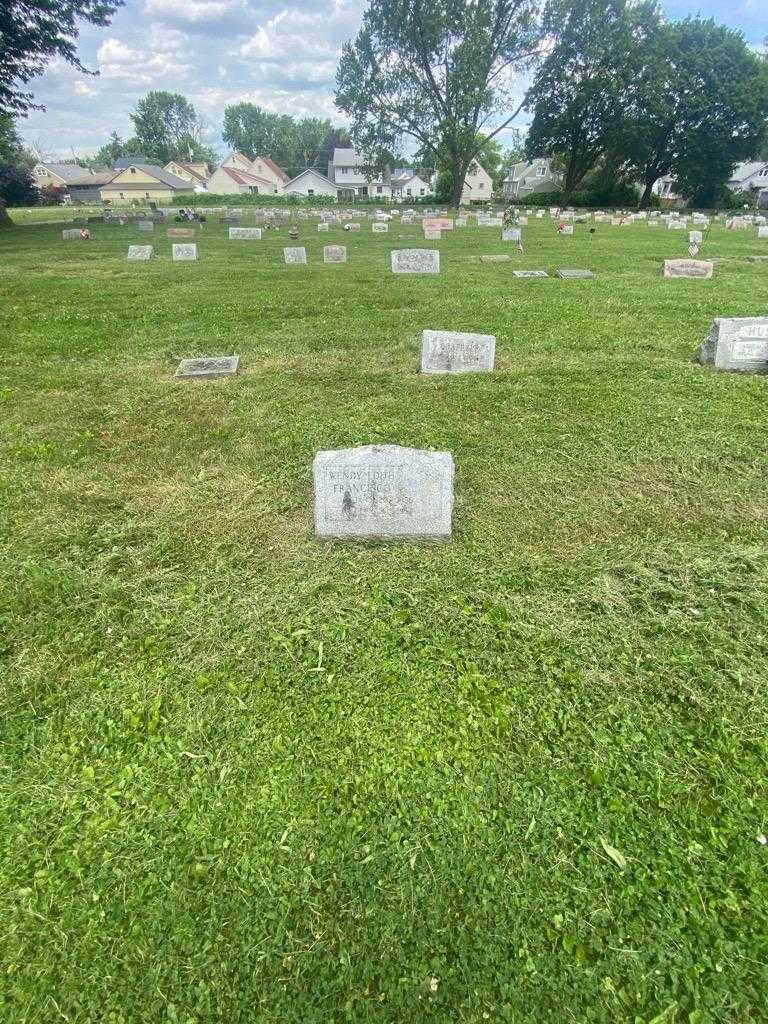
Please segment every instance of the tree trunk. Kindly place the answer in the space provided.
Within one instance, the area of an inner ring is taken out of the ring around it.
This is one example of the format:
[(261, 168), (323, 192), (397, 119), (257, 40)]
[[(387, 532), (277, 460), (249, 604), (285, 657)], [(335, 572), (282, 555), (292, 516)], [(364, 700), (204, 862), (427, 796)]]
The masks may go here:
[(458, 163), (454, 162), (452, 169), (452, 188), (451, 205), (457, 209), (460, 207), (460, 201), (464, 186), (464, 182), (466, 175), (466, 170), (463, 175)]
[(648, 182), (646, 179), (644, 190), (639, 205), (639, 209), (646, 209), (650, 207), (651, 203), (653, 185), (655, 184), (655, 180)]
[(13, 227), (13, 222), (7, 212), (5, 201), (0, 198), (0, 228), (9, 227)]

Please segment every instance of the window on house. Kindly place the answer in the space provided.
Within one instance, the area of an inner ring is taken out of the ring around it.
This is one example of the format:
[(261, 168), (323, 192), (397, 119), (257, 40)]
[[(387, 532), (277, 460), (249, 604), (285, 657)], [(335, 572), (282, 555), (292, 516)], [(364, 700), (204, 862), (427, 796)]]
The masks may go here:
[(309, 188), (307, 194), (310, 196), (314, 195), (314, 190)]
[(348, 167), (342, 167), (340, 168), (339, 169), (340, 173), (344, 174), (348, 174), (350, 170)]
[(423, 189), (420, 189), (420, 193), (419, 193), (422, 197), (425, 193), (425, 189), (421, 188)]
[(540, 165), (537, 169), (537, 173), (538, 177), (544, 177), (546, 172), (546, 168), (545, 167)]
[(407, 197), (412, 195), (412, 191), (410, 188), (406, 190)]
[(383, 186), (377, 186), (377, 194), (381, 194), (383, 190), (382, 187)]
[(145, 198), (149, 199), (150, 198), (150, 194), (149, 192), (145, 192)]
[(133, 174), (137, 173), (136, 172), (136, 169), (133, 167), (130, 168), (130, 173)]
[(119, 196), (120, 199), (124, 199), (125, 197), (123, 192), (121, 192), (120, 191)]

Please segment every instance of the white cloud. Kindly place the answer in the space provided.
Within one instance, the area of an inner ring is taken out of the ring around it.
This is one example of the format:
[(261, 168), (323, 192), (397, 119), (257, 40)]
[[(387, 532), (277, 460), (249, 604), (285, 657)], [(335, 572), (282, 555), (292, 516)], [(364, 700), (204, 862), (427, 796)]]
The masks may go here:
[(184, 22), (194, 25), (220, 22), (223, 18), (234, 14), (245, 13), (248, 8), (239, 0), (146, 0), (145, 7), (145, 13), (174, 21)]
[[(184, 77), (191, 67), (182, 60), (186, 53), (178, 48), (178, 40), (169, 40), (156, 31), (149, 38), (150, 47), (146, 50), (133, 49), (119, 39), (113, 37), (106, 40), (98, 50), (97, 57), (100, 74), (105, 78), (116, 78), (149, 86), (170, 75)], [(182, 34), (170, 32), (171, 36)]]
[(79, 79), (80, 80), (75, 81), (73, 87), (75, 93), (81, 96), (93, 96), (97, 94), (97, 89), (87, 81)]

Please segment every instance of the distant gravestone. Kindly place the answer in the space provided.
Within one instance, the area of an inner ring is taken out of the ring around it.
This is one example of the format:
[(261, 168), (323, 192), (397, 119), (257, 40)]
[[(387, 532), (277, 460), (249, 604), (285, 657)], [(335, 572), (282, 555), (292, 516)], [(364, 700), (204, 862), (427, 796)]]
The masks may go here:
[(431, 452), (389, 445), (317, 452), (313, 466), (315, 507), (314, 512), (316, 536), (323, 538), (356, 539), (450, 539), (452, 526), (454, 463), (449, 452)]
[(137, 230), (146, 232), (150, 232), (154, 231), (154, 221), (140, 220), (136, 222)]
[(172, 248), (172, 257), (173, 261), (196, 261), (198, 257), (197, 248), (197, 244), (174, 244)]
[(66, 241), (67, 240), (79, 240), (81, 237), (81, 229), (66, 229), (62, 231), (62, 239)]
[(393, 250), (391, 254), (391, 269), (393, 274), (440, 274), (440, 251), (423, 249), (404, 249), (402, 250)]
[(307, 258), (306, 249), (303, 247), (286, 247), (284, 250), (284, 260), (286, 265), (292, 265), (307, 264)]
[(758, 229), (758, 239), (764, 239), (768, 238), (768, 226), (759, 226)]
[(236, 374), (239, 366), (239, 355), (225, 357), (199, 358), (185, 359), (181, 361), (175, 375), (175, 379), (188, 380), (213, 379)]
[(344, 225), (344, 230), (349, 231), (361, 231), (361, 224), (356, 222), (351, 222)]
[(128, 249), (127, 259), (130, 261), (143, 261), (150, 260), (153, 255), (153, 246), (145, 246), (131, 245)]
[(689, 231), (689, 243), (692, 245), (698, 245), (702, 243), (703, 239), (703, 233), (697, 230)]
[(574, 225), (564, 225), (559, 231), (559, 235), (566, 235), (570, 236), (574, 234)]
[(588, 270), (582, 269), (561, 269), (556, 272), (558, 277), (564, 279), (586, 279), (595, 277), (594, 273)]
[(713, 277), (714, 264), (710, 261), (702, 261), (690, 259), (677, 259), (664, 261), (663, 274), (664, 278), (692, 278), (709, 279)]
[(229, 227), (229, 240), (261, 240), (262, 236), (262, 229), (257, 227)]
[(320, 222), (317, 226), (317, 232), (329, 232), (329, 226), (328, 222)]
[(388, 223), (374, 222), (372, 225), (372, 233), (387, 233), (389, 229)]
[(421, 363), (421, 372), (425, 374), (444, 374), (474, 372), (491, 372), (494, 366), (496, 338), (491, 335), (443, 331), (425, 330), (422, 334)]
[(522, 235), (521, 228), (510, 227), (502, 229), (502, 241), (513, 242), (520, 242)]
[(480, 255), (480, 263), (494, 263), (511, 262), (512, 257), (507, 254), (501, 254), (497, 255)]
[(324, 263), (347, 263), (347, 249), (343, 246), (325, 246), (323, 250), (324, 258)]
[(514, 277), (521, 278), (546, 278), (549, 276), (547, 272), (543, 270), (517, 270), (512, 272)]
[(456, 228), (465, 228), (467, 225), (467, 218), (463, 217), (457, 217), (454, 222)]
[(167, 230), (166, 234), (167, 238), (172, 239), (177, 238), (186, 239), (195, 237), (195, 232), (193, 228), (172, 228)]
[(702, 364), (710, 364), (720, 370), (733, 370), (747, 372), (768, 373), (768, 317), (743, 317), (741, 318), (721, 318), (715, 319), (708, 335), (700, 347), (698, 358)]
[(442, 236), (442, 233), (440, 229), (431, 228), (429, 229), (424, 229), (424, 239), (432, 241), (441, 240)]

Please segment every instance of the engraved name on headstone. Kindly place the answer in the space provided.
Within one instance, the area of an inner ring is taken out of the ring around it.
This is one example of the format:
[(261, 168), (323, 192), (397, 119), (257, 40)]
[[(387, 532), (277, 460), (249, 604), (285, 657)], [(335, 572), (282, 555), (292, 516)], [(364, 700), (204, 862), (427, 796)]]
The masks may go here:
[(520, 242), (522, 235), (521, 229), (516, 227), (511, 227), (502, 229), (502, 240), (510, 242)]
[(303, 247), (285, 247), (283, 251), (285, 264), (289, 265), (306, 264), (307, 262), (307, 258), (306, 249)]
[(745, 372), (768, 373), (768, 317), (742, 317), (740, 318), (719, 318), (715, 319), (708, 335), (703, 341), (698, 354), (699, 361), (704, 364), (710, 364), (719, 370), (735, 370)]
[(517, 270), (513, 272), (513, 276), (520, 278), (546, 278), (549, 276), (547, 271), (542, 270)]
[(440, 274), (440, 251), (423, 249), (404, 249), (402, 250), (392, 250), (391, 255), (391, 268), (393, 274)]
[(153, 246), (147, 246), (131, 245), (128, 249), (127, 259), (130, 261), (143, 261), (150, 260), (153, 255)]
[(389, 229), (388, 223), (374, 222), (372, 225), (372, 233), (387, 233)]
[(263, 237), (261, 228), (255, 227), (229, 227), (229, 240), (259, 240)]
[(390, 539), (450, 539), (452, 524), (454, 465), (451, 453), (425, 451), (389, 445), (317, 452), (313, 466), (315, 506), (314, 514), (316, 535), (323, 538)]
[(678, 259), (664, 261), (663, 274), (664, 278), (693, 278), (708, 279), (713, 277), (714, 264), (710, 261), (705, 261), (689, 259)]
[(224, 357), (210, 357), (182, 359), (175, 374), (175, 379), (213, 379), (236, 374), (239, 366), (239, 355)]
[(329, 222), (320, 222), (317, 226), (317, 232), (323, 232), (327, 233), (330, 229)]
[(493, 371), (494, 365), (496, 338), (491, 335), (444, 331), (425, 330), (422, 334), (421, 361), (421, 372), (425, 374), (442, 374)]
[(325, 246), (323, 250), (324, 258), (324, 263), (343, 263), (347, 262), (347, 249), (343, 246)]
[(198, 257), (197, 248), (197, 244), (174, 244), (172, 248), (172, 257), (173, 261), (196, 261)]
[(154, 231), (154, 222), (145, 220), (138, 220), (136, 223), (137, 230), (146, 232), (150, 232)]

